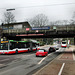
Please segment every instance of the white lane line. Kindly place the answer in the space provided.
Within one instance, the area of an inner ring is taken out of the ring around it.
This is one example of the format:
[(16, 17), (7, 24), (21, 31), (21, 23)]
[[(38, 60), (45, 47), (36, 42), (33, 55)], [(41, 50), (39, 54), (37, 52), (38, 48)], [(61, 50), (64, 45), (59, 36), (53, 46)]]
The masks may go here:
[(75, 56), (73, 52), (73, 60), (75, 60)]
[(46, 58), (47, 57), (53, 53), (51, 53), (49, 54), (41, 60), (38, 64), (41, 64)]
[(6, 61), (11, 59), (3, 59), (5, 60), (0, 60), (1, 61)]
[(63, 63), (61, 68), (58, 74), (59, 75), (61, 75), (62, 72), (64, 67), (65, 63)]
[(47, 56), (43, 58), (38, 64), (39, 64), (43, 63), (41, 62), (44, 61)]
[[(75, 57), (74, 52), (73, 55), (73, 60), (75, 60)], [(73, 50), (71, 51), (73, 52)]]
[(49, 65), (56, 59), (60, 56), (58, 56), (55, 58), (50, 62), (43, 67), (35, 73), (31, 75), (36, 75)]

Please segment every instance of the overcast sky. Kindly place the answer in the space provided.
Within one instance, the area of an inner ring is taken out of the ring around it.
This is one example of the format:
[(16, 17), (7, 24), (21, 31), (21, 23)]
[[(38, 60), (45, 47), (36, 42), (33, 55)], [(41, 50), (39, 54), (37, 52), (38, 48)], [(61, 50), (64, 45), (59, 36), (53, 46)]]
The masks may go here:
[[(47, 15), (50, 21), (61, 20), (70, 20), (73, 15), (73, 13), (75, 10), (75, 4), (64, 4), (67, 3), (75, 3), (75, 0), (0, 0), (0, 20), (3, 19), (3, 13), (7, 11), (5, 10), (11, 8), (15, 8), (15, 10), (13, 11), (11, 11), (15, 16), (16, 21), (21, 22), (21, 21), (25, 21), (27, 19), (33, 18), (35, 15), (43, 13), (44, 15), (45, 13), (46, 17)], [(55, 5), (56, 4), (58, 5)]]

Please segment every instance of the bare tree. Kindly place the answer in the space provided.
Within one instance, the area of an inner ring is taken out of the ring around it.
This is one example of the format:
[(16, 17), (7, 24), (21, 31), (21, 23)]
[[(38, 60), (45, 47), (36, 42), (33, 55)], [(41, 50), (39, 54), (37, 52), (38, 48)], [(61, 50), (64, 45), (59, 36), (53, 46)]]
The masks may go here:
[(31, 23), (32, 27), (39, 27), (48, 25), (48, 20), (47, 16), (46, 16), (43, 14), (39, 14), (37, 15), (30, 20), (30, 25)]
[(4, 14), (4, 18), (3, 23), (11, 23), (15, 22), (15, 16), (10, 12), (5, 12)]
[(74, 25), (75, 23), (75, 13), (74, 11), (70, 24)]
[(70, 24), (68, 20), (56, 20), (58, 21), (50, 22), (51, 25), (66, 25)]
[(52, 21), (48, 24), (51, 25), (55, 25), (55, 22), (52, 22)]
[(62, 25), (62, 21), (60, 20), (56, 20), (58, 21), (50, 22), (50, 25)]
[(67, 25), (71, 23), (67, 20), (64, 20), (62, 21), (63, 25)]
[(61, 20), (57, 20), (56, 22), (55, 20), (55, 25), (62, 25), (62, 21)]

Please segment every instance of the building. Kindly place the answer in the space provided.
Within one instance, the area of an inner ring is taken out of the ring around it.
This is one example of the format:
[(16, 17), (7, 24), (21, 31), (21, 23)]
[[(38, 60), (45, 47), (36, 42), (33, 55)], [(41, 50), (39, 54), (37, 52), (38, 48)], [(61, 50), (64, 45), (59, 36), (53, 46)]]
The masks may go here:
[(16, 33), (25, 32), (26, 30), (26, 28), (31, 28), (30, 24), (27, 22), (17, 22), (19, 23), (14, 23), (4, 24), (2, 28), (3, 28), (3, 33)]

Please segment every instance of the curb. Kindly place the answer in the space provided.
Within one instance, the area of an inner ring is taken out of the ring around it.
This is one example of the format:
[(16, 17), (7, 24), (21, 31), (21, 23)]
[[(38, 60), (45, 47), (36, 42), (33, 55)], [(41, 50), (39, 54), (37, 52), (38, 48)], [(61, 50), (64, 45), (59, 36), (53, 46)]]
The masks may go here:
[(55, 58), (50, 62), (39, 70), (35, 73), (31, 75), (36, 75), (49, 65), (54, 61), (56, 60), (54, 59), (56, 59), (60, 56), (59, 55)]

